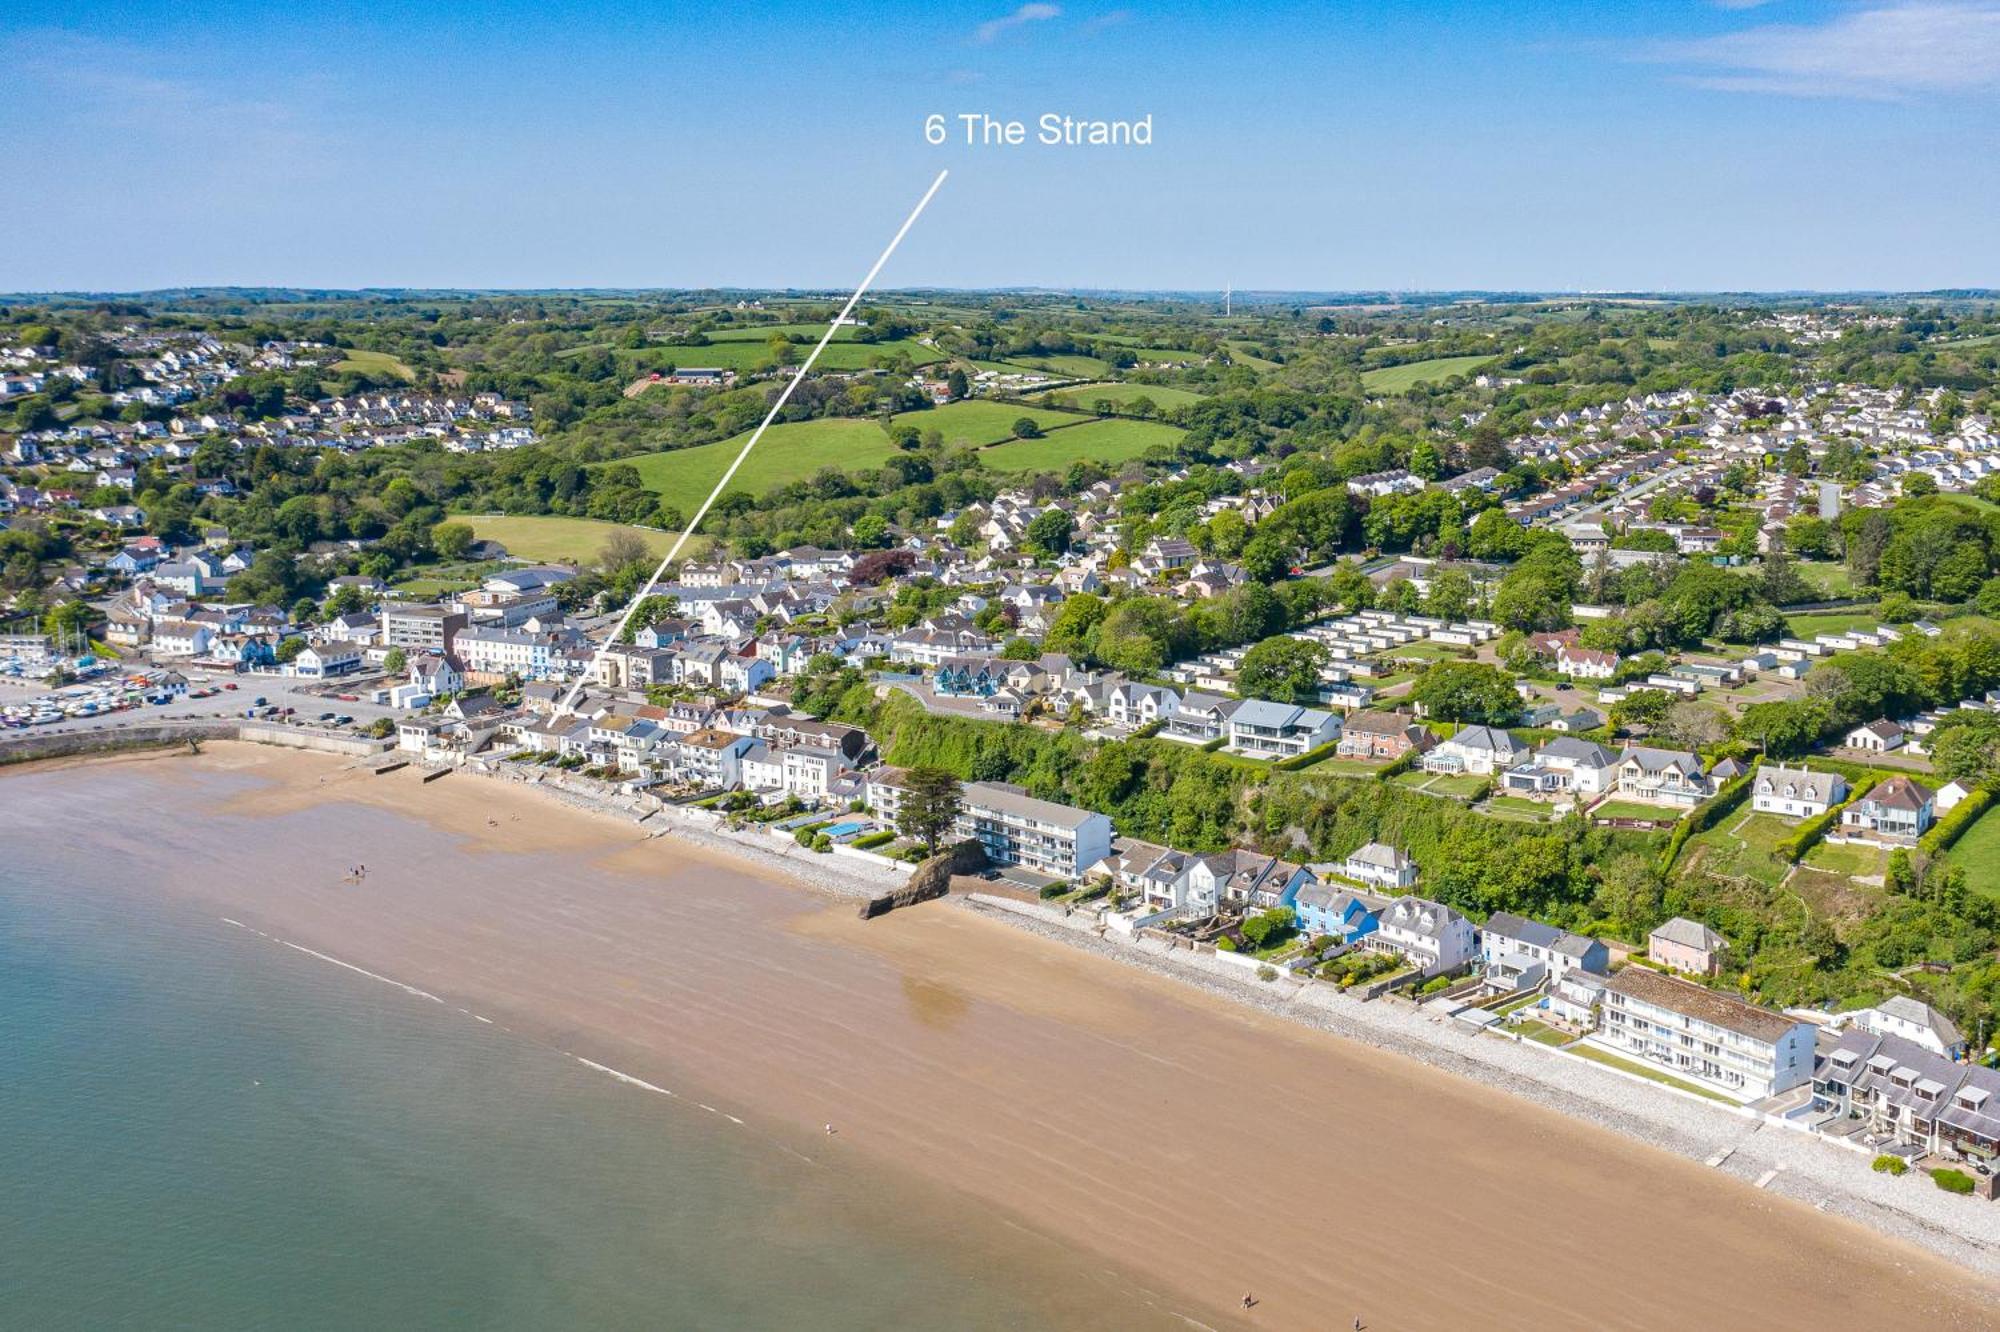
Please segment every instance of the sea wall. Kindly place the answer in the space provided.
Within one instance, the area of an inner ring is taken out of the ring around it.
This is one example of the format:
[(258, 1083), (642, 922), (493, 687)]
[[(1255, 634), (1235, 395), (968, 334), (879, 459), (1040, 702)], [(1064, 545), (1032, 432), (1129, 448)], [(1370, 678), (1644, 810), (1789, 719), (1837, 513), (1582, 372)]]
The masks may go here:
[(180, 747), (197, 740), (239, 740), (359, 758), (385, 752), (394, 742), (347, 734), (279, 724), (223, 720), (169, 720), (111, 728), (71, 731), (52, 734), (18, 733), (0, 739), (0, 766), (60, 758), (119, 752)]

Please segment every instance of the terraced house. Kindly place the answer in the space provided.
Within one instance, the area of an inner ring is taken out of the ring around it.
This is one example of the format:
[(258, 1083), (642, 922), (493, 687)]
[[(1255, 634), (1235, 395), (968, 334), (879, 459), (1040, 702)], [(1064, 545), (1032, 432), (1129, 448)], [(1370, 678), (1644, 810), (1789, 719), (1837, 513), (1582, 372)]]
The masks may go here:
[(1956, 1062), (1903, 1037), (1850, 1028), (1820, 1063), (1814, 1077), (1814, 1092), (1820, 1108), (1862, 1119), (1869, 1130), (1925, 1152), (1949, 1153), (1988, 1164), (2000, 1156), (2000, 1071)]

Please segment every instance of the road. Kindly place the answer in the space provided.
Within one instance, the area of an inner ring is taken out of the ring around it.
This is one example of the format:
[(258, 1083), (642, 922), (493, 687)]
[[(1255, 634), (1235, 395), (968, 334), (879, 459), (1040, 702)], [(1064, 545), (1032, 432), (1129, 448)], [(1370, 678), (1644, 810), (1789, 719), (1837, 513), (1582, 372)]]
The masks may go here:
[(1668, 469), (1649, 479), (1619, 490), (1610, 498), (1564, 516), (1560, 521), (1564, 524), (1586, 521), (1594, 515), (1599, 514), (1615, 505), (1629, 501), (1694, 470), (1693, 465), (1679, 465)]

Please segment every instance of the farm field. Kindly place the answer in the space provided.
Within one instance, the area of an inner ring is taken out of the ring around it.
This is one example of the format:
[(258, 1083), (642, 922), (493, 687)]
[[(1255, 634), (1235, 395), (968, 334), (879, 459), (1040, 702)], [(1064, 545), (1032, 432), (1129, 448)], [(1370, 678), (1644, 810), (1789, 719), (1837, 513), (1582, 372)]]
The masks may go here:
[(893, 418), (895, 424), (915, 426), (919, 431), (940, 430), (946, 443), (979, 446), (998, 443), (1014, 438), (1014, 423), (1025, 417), (1033, 420), (1045, 431), (1076, 426), (1096, 419), (1073, 413), (1002, 402), (974, 399), (951, 403), (931, 409), (902, 413)]
[[(634, 377), (671, 366), (678, 368), (725, 368), (744, 373), (772, 364), (770, 350), (763, 339), (719, 340), (703, 346), (658, 346), (633, 350), (619, 349), (614, 354), (622, 370)], [(905, 352), (913, 365), (928, 364), (943, 359), (938, 352), (911, 339), (869, 344), (838, 340), (829, 345), (815, 364), (815, 369), (853, 370), (867, 368), (879, 358)], [(793, 364), (803, 360), (817, 336), (800, 345)]]
[(2000, 806), (1988, 810), (1946, 853), (1949, 862), (1965, 870), (1967, 886), (1974, 892), (2000, 899)]
[(407, 381), (415, 378), (413, 370), (398, 358), (388, 353), (358, 349), (348, 349), (343, 359), (334, 363), (332, 369), (336, 371), (353, 371), (374, 374), (393, 374)]
[(1155, 445), (1173, 446), (1185, 433), (1178, 428), (1161, 423), (1113, 418), (1064, 427), (1036, 440), (1017, 440), (986, 447), (979, 455), (983, 464), (991, 470), (1009, 472), (1056, 470), (1074, 461), (1085, 459), (1109, 466), (1140, 456)]
[(1400, 393), (1418, 385), (1440, 382), (1455, 375), (1465, 374), (1495, 359), (1490, 355), (1465, 356), (1436, 358), (1366, 371), (1361, 375), (1362, 387), (1369, 392), (1387, 394)]
[(1226, 344), (1234, 362), (1258, 369), (1276, 369), (1280, 363), (1261, 357), (1251, 350), (1252, 344), (1235, 342), (1230, 342)]
[(1173, 409), (1202, 401), (1205, 395), (1181, 388), (1124, 383), (1101, 383), (1054, 391), (1053, 395), (1060, 403), (1088, 410), (1099, 400), (1108, 400), (1121, 409), (1141, 397), (1148, 398), (1160, 409)]
[(1081, 378), (1091, 378), (1105, 375), (1111, 368), (1108, 363), (1098, 358), (1076, 354), (1056, 354), (1040, 356), (1021, 355), (1010, 358), (1015, 364), (1060, 375)]
[[(765, 325), (746, 325), (707, 330), (706, 335), (712, 342), (735, 341), (751, 341), (762, 342), (775, 334), (782, 333), (795, 341), (816, 342), (825, 331), (826, 323), (781, 323)], [(834, 341), (852, 341), (859, 331), (854, 325), (844, 325), (835, 331)]]
[[(885, 431), (873, 420), (831, 418), (772, 425), (732, 479), (730, 488), (757, 496), (783, 485), (809, 478), (828, 466), (844, 471), (876, 467), (898, 452)], [(637, 468), (643, 485), (692, 516), (742, 448), (746, 434), (715, 443), (616, 460)]]
[[(639, 536), (656, 557), (664, 556), (677, 534), (596, 519), (550, 515), (452, 515), (450, 520), (468, 523), (479, 539), (500, 542), (513, 557), (535, 562), (578, 564), (593, 562), (613, 532), (628, 531)], [(692, 538), (683, 553), (692, 553), (699, 538)]]

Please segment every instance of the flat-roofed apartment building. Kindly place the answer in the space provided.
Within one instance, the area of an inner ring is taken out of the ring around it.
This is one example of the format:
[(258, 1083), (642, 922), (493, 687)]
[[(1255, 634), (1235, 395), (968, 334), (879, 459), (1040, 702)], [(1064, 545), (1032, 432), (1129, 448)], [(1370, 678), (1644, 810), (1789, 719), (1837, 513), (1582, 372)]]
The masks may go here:
[(1815, 1047), (1814, 1027), (1699, 985), (1632, 964), (1606, 981), (1600, 1026), (1590, 1040), (1612, 1052), (1654, 1063), (1684, 1079), (1742, 1102), (1751, 1102), (1803, 1085), (1812, 1079)]
[(463, 613), (450, 611), (438, 606), (384, 603), (381, 609), (382, 643), (389, 648), (452, 650), (456, 634), (466, 626), (467, 618)]
[(1018, 866), (1063, 879), (1071, 879), (1109, 854), (1114, 829), (1109, 816), (1029, 796), (1022, 788), (1006, 783), (972, 782), (962, 788), (962, 804), (955, 831), (958, 838), (978, 840), (993, 863)]

